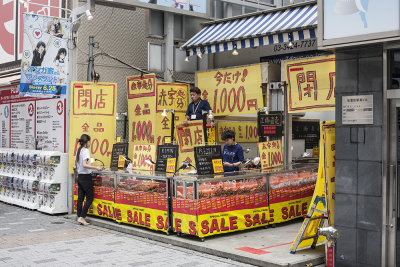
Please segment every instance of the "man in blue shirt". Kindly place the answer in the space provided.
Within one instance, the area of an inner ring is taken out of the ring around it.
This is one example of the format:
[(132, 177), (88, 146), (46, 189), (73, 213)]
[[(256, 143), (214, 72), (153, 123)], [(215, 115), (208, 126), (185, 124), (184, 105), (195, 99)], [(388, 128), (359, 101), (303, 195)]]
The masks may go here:
[[(186, 127), (187, 125), (189, 120), (202, 120), (203, 118), (203, 111), (205, 111), (208, 113), (211, 109), (209, 102), (206, 100), (202, 100), (201, 97), (201, 90), (197, 87), (192, 87), (190, 90), (190, 96), (192, 101), (189, 105), (186, 114), (184, 122), (183, 122)], [(211, 119), (211, 125), (213, 128), (214, 124), (214, 120), (212, 119)]]
[(243, 149), (240, 145), (235, 142), (235, 132), (231, 130), (225, 130), (222, 134), (221, 139), (225, 141), (225, 143), (222, 154), (222, 158), (223, 162), (224, 172), (228, 172), (239, 171), (239, 167), (242, 163), (244, 160), (244, 156)]

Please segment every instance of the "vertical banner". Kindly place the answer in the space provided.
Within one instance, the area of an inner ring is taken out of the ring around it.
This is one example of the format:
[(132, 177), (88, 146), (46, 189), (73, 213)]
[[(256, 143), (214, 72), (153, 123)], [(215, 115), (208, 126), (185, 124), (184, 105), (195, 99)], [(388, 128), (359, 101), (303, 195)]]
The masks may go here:
[(262, 95), (262, 91), (260, 87), (262, 82), (261, 71), (261, 64), (252, 65), (234, 68), (219, 69), (203, 72), (196, 72), (196, 84), (202, 91), (202, 98), (208, 100), (215, 115), (220, 116), (233, 115), (254, 114), (257, 112), (257, 108), (260, 108), (264, 106)]
[(76, 151), (79, 146), (78, 141), (82, 134), (87, 134), (91, 136), (91, 145), (90, 149), (91, 157), (101, 160), (105, 166), (109, 166), (111, 157), (113, 142), (114, 144), (116, 129), (116, 104), (117, 84), (113, 83), (74, 82), (71, 82), (71, 103), (70, 126), (69, 159), (69, 171), (72, 172), (75, 161), (75, 157)]
[(203, 125), (202, 121), (196, 122), (189, 122), (188, 125), (189, 126), (179, 125), (176, 127), (177, 135), (177, 142), (179, 146), (178, 168), (182, 165), (183, 161), (189, 161), (193, 165), (195, 164), (194, 151), (194, 147), (204, 145), (205, 140), (204, 136)]
[(284, 162), (282, 152), (281, 140), (273, 140), (275, 141), (270, 141), (258, 143), (258, 147), (261, 161), (261, 168), (264, 169), (275, 168), (273, 167), (283, 166)]
[(132, 76), (126, 78), (128, 105), (129, 133), (128, 137), (129, 139), (129, 151), (128, 155), (132, 160), (134, 149), (133, 145), (148, 144), (154, 144), (155, 140), (155, 112), (156, 108), (154, 99), (156, 83), (155, 74), (148, 74), (144, 75)]
[(20, 96), (30, 96), (50, 98), (54, 98), (65, 97), (69, 70), (68, 69), (69, 54), (68, 49), (68, 41), (70, 37), (70, 23), (67, 19), (30, 14), (24, 14), (24, 25), (23, 50), (21, 64), (21, 73)]
[(328, 56), (326, 57), (322, 57), (285, 62), (285, 67), (288, 86), (287, 90), (288, 104), (288, 113), (334, 110), (335, 108), (335, 74), (335, 56)]
[[(335, 184), (334, 180), (335, 174), (334, 162), (335, 148), (335, 122), (321, 122), (320, 131), (321, 129), (320, 148), (320, 153), (318, 175), (314, 193), (311, 200), (311, 205), (318, 197), (326, 200), (326, 209), (320, 200), (316, 206), (317, 211), (315, 211), (310, 215), (312, 206), (310, 205), (307, 214), (311, 216), (311, 218), (316, 218), (323, 215), (320, 211), (326, 211), (328, 218), (328, 222), (329, 226), (333, 226), (334, 220), (334, 196), (335, 192), (334, 188)], [(304, 221), (290, 249), (292, 251), (297, 249), (311, 246), (313, 243), (313, 239), (307, 239), (299, 243), (297, 247), (294, 247), (297, 240), (303, 238), (309, 238), (317, 235), (319, 224), (319, 219), (314, 220), (310, 220), (310, 222), (307, 226)], [(325, 241), (325, 237), (320, 235), (317, 240), (316, 244), (320, 244)], [(301, 237), (300, 234), (304, 227), (306, 229)]]

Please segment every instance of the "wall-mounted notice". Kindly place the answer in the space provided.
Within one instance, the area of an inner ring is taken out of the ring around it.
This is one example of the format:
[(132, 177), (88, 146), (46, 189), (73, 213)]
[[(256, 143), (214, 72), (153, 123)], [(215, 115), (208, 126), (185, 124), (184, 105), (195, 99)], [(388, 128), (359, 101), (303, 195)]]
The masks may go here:
[(342, 124), (373, 124), (373, 95), (359, 95), (357, 96), (342, 96)]

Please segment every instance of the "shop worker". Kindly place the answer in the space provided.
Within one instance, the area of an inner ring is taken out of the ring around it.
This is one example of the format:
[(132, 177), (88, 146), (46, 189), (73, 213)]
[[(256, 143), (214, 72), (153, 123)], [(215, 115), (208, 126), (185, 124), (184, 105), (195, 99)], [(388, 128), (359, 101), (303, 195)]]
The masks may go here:
[[(78, 190), (77, 211), (78, 223), (83, 225), (87, 225), (89, 224), (85, 219), (88, 211), (93, 201), (94, 195), (94, 191), (92, 179), (92, 170), (96, 170), (99, 171), (103, 168), (99, 166), (90, 166), (90, 154), (89, 150), (91, 137), (89, 135), (83, 134), (78, 141), (80, 145), (77, 151), (76, 156), (76, 170), (78, 174)], [(83, 206), (83, 203), (86, 196), (86, 200)]]
[(222, 158), (223, 162), (224, 172), (228, 172), (239, 171), (240, 166), (244, 160), (244, 154), (243, 149), (240, 145), (236, 143), (235, 138), (235, 132), (231, 130), (225, 130), (222, 134), (221, 139), (225, 141), (225, 143), (222, 154)]
[[(186, 114), (184, 122), (184, 125), (187, 126), (189, 120), (202, 120), (203, 118), (203, 111), (208, 113), (211, 109), (209, 102), (206, 100), (201, 99), (201, 90), (197, 87), (192, 87), (190, 90), (190, 96), (192, 101), (189, 105)], [(211, 126), (213, 127), (214, 125), (214, 121), (215, 120), (211, 119)]]

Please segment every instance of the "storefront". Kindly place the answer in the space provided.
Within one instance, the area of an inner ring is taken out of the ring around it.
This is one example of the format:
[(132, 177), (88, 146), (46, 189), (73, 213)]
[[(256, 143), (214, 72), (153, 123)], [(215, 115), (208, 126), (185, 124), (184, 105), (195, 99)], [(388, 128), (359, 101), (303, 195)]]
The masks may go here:
[(399, 73), (398, 69), (399, 29), (399, 1), (372, 2), (362, 1), (357, 5), (343, 2), (320, 1), (319, 12), (321, 30), (318, 34), (318, 42), (321, 49), (334, 50), (336, 55), (336, 187), (336, 207), (335, 226), (341, 233), (337, 246), (336, 262), (340, 265), (353, 266), (399, 266), (399, 187), (398, 164), (399, 100), (398, 83)]

